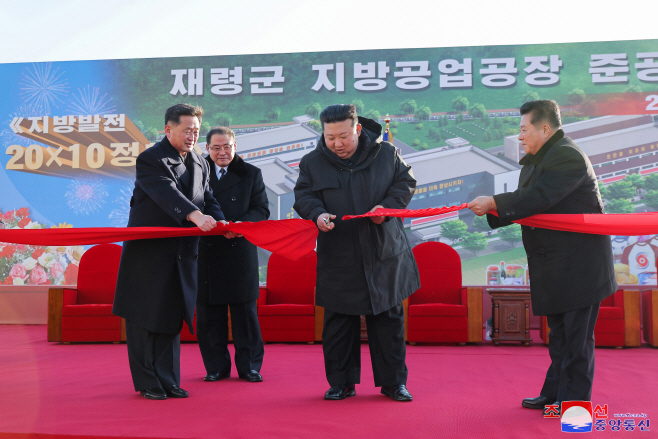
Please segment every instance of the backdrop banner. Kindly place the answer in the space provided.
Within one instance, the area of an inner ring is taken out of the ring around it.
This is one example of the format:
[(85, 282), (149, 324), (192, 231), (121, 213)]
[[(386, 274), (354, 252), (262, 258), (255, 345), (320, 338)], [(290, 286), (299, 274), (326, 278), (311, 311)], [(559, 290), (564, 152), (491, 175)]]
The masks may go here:
[[(197, 104), (205, 110), (197, 152), (206, 154), (205, 134), (213, 127), (230, 126), (236, 134), (237, 155), (262, 170), (272, 220), (299, 219), (293, 208), (300, 158), (316, 148), (323, 128), (317, 118), (324, 107), (337, 103), (355, 104), (358, 114), (381, 123), (385, 139), (394, 144), (404, 161), (411, 166), (418, 185), (408, 208), (426, 216), (404, 216), (404, 230), (412, 246), (438, 240), (452, 246), (461, 256), (464, 284), (484, 285), (494, 267), (527, 266), (518, 224), (493, 231), (467, 209), (438, 212), (433, 209), (464, 204), (479, 196), (514, 191), (517, 187), (523, 149), (519, 141), (519, 108), (525, 101), (554, 98), (561, 106), (563, 130), (590, 156), (608, 214), (639, 213), (658, 210), (658, 39), (646, 40), (530, 45), (418, 48), (296, 53), (0, 64), (0, 148), (0, 219), (7, 229), (123, 228), (127, 225), (134, 182), (136, 157), (164, 137), (164, 110), (177, 103)], [(84, 246), (24, 244), (0, 237), (0, 284), (72, 284)], [(656, 285), (657, 230), (642, 228), (646, 236), (611, 230), (614, 259), (633, 283)], [(265, 282), (268, 252), (259, 249), (260, 281)], [(501, 282), (527, 282), (513, 276), (501, 277)]]

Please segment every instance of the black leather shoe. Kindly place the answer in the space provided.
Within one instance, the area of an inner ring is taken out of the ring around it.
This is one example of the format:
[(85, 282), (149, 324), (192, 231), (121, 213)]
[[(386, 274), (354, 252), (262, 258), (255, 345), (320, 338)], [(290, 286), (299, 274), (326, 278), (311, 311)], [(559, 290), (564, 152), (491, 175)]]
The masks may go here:
[(165, 389), (166, 395), (170, 397), (177, 398), (187, 398), (190, 394), (176, 385), (171, 385), (173, 386), (165, 387)]
[(382, 386), (381, 391), (382, 394), (391, 398), (397, 401), (412, 401), (412, 395), (408, 391), (405, 385), (397, 385), (393, 386)]
[(351, 397), (356, 395), (355, 388), (355, 384), (348, 384), (343, 386), (333, 386), (325, 393), (324, 398), (326, 400), (342, 400), (347, 397)]
[(205, 381), (216, 381), (230, 377), (230, 372), (223, 372), (225, 373), (219, 372), (216, 372), (212, 373), (208, 373), (204, 378)]
[(534, 398), (527, 398), (522, 400), (522, 406), (526, 408), (537, 409), (542, 409), (543, 411), (545, 405), (550, 404), (554, 402), (554, 398), (549, 398), (545, 396), (541, 395)]
[(264, 380), (259, 372), (254, 370), (250, 370), (250, 371), (243, 374), (240, 374), (238, 378), (246, 380), (249, 382), (261, 382)]
[(163, 400), (167, 399), (167, 395), (164, 389), (163, 389), (159, 387), (155, 387), (153, 388), (149, 388), (140, 391), (140, 395), (146, 398), (147, 399), (159, 400)]

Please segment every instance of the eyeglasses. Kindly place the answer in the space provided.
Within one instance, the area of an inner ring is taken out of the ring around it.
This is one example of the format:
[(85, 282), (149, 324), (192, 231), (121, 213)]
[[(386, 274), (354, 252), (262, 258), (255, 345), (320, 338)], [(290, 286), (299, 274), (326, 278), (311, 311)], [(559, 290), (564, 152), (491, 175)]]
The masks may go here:
[(223, 146), (218, 147), (214, 147), (210, 148), (210, 151), (214, 152), (218, 152), (222, 151), (226, 152), (230, 152), (235, 145), (234, 144), (230, 144), (222, 147)]

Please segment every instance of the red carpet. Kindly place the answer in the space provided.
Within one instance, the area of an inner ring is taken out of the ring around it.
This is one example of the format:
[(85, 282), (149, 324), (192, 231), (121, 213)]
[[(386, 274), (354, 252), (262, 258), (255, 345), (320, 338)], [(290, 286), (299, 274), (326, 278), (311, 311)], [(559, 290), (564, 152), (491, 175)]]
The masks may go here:
[[(379, 394), (373, 383), (367, 344), (362, 345), (362, 384), (357, 386), (357, 396), (343, 401), (324, 401), (322, 397), (328, 386), (325, 382), (321, 346), (301, 344), (266, 344), (263, 383), (248, 383), (236, 377), (208, 384), (201, 379), (205, 374), (197, 344), (184, 344), (182, 348), (182, 387), (190, 392), (191, 398), (181, 400), (147, 401), (132, 390), (125, 344), (79, 344), (67, 345), (46, 343), (46, 326), (0, 325), (0, 358), (2, 366), (0, 378), (0, 437), (33, 438), (79, 437), (242, 438), (266, 437), (271, 438), (367, 438), (464, 437), (518, 438), (554, 437), (560, 434), (560, 420), (543, 418), (540, 411), (524, 409), (520, 404), (522, 398), (537, 395), (548, 363), (547, 348), (537, 342), (526, 348), (517, 343), (495, 347), (486, 342), (477, 346), (408, 346), (409, 389), (415, 400), (410, 403), (395, 402)], [(658, 351), (645, 345), (639, 348), (619, 350), (603, 348), (596, 349), (596, 371), (593, 404), (608, 404), (611, 418), (613, 413), (646, 413), (652, 422), (654, 434), (658, 429), (658, 406), (655, 395), (658, 388)], [(593, 434), (632, 437), (652, 437), (652, 432), (613, 432), (609, 429)]]

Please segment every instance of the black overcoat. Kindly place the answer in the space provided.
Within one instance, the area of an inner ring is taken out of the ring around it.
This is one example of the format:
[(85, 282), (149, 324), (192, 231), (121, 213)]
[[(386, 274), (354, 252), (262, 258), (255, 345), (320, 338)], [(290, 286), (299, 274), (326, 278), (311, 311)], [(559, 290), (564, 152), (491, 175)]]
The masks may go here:
[[(532, 307), (534, 315), (549, 315), (576, 310), (598, 303), (617, 290), (614, 271), (610, 236), (569, 232), (522, 226), (523, 242), (527, 255), (531, 288)], [(493, 228), (509, 225), (513, 221), (540, 213), (555, 214), (604, 214), (604, 209), (595, 174), (589, 159), (579, 147), (560, 130), (534, 155), (528, 154), (519, 161), (523, 166), (519, 179), (519, 187), (515, 192), (494, 195), (499, 217), (487, 214), (488, 223)]]
[[(191, 329), (192, 325), (197, 293), (197, 262), (199, 237), (181, 237), (126, 241), (123, 245), (113, 309), (113, 313), (126, 319), (152, 332), (175, 334), (181, 330), (183, 317)], [(135, 188), (130, 202), (131, 206), (128, 227), (197, 227), (194, 223), (186, 220), (187, 215), (196, 210), (212, 216), (217, 220), (225, 218), (209, 187), (209, 165), (197, 152), (191, 152), (193, 173), (187, 192), (182, 185), (180, 179), (186, 168), (178, 151), (165, 139), (140, 154), (137, 159)]]
[[(259, 293), (259, 281), (257, 247), (243, 237), (230, 239), (220, 236), (207, 236), (201, 238), (199, 249), (199, 299), (207, 297), (209, 303), (213, 305), (243, 303), (257, 300)], [(227, 169), (227, 173), (220, 179), (217, 178), (215, 165), (210, 158), (206, 156), (210, 169), (210, 184), (214, 196), (221, 206), (224, 215), (229, 222), (244, 221), (255, 222), (269, 219), (270, 215), (265, 187), (260, 169), (246, 162), (236, 154)]]
[(362, 283), (363, 274), (354, 270), (364, 270), (367, 287), (361, 294), (369, 295), (372, 313), (379, 314), (399, 304), (419, 288), (420, 284), (417, 266), (400, 218), (389, 218), (378, 226), (367, 218), (342, 221), (342, 215), (366, 213), (379, 204), (386, 208), (405, 209), (411, 199), (416, 186), (411, 167), (404, 162), (392, 144), (381, 141), (382, 126), (373, 120), (358, 117), (363, 129), (358, 143), (362, 149), (354, 167), (350, 169), (328, 149), (322, 135), (316, 149), (302, 158), (299, 168), (300, 172), (294, 191), (295, 195), (294, 208), (301, 218), (316, 221), (319, 215), (326, 212), (336, 215), (335, 227), (331, 232), (319, 232), (317, 244), (318, 257), (316, 303), (330, 310), (346, 314), (363, 314), (364, 310), (351, 308), (350, 303), (363, 303), (349, 296), (356, 293), (351, 289), (352, 283)]

